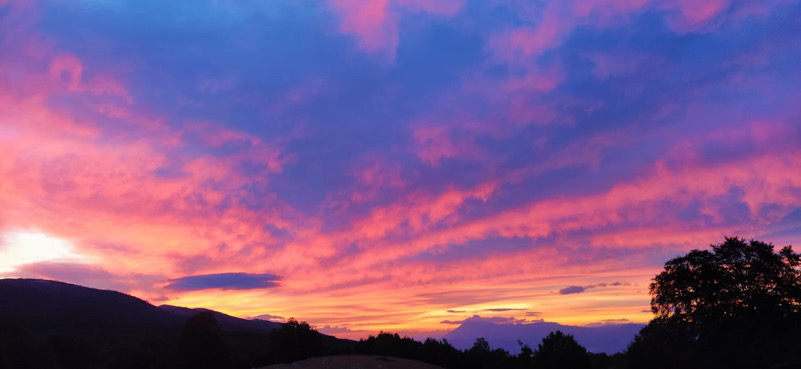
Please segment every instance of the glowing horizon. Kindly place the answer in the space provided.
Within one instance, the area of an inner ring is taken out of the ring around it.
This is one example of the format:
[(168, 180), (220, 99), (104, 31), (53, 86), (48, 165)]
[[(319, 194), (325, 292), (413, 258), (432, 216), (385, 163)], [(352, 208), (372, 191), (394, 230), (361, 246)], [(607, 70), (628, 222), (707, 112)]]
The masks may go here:
[(412, 333), (447, 331), (474, 315), (511, 322), (550, 321), (573, 325), (650, 320), (648, 283), (669, 258), (737, 235), (783, 246), (801, 241), (801, 61), (800, 5), (792, 1), (580, 0), (529, 3), (512, 0), (324, 0), (309, 2), (196, 2), (192, 3), (0, 0), (0, 277), (43, 278), (126, 292), (154, 303), (209, 308), (240, 317), (298, 318), (337, 336), (355, 338), (385, 330)]

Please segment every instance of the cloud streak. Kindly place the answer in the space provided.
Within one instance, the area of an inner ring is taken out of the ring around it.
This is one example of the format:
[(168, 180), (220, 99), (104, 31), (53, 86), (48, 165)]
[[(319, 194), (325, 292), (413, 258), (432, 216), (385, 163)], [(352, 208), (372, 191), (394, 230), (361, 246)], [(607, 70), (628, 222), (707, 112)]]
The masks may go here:
[(601, 283), (590, 285), (579, 286), (573, 285), (575, 286), (569, 286), (558, 290), (558, 293), (563, 295), (581, 293), (585, 292), (590, 289), (609, 287), (627, 286), (627, 283), (615, 282), (610, 283)]

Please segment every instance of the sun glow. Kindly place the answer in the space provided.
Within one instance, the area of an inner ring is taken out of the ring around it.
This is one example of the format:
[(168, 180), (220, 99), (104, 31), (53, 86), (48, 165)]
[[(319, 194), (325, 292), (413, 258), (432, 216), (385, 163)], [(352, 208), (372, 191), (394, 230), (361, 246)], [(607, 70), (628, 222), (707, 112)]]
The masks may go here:
[(13, 272), (20, 266), (34, 263), (52, 261), (87, 262), (91, 260), (89, 257), (80, 254), (76, 252), (75, 247), (70, 241), (60, 238), (52, 236), (36, 231), (10, 231), (2, 235), (0, 245), (0, 273), (8, 273)]

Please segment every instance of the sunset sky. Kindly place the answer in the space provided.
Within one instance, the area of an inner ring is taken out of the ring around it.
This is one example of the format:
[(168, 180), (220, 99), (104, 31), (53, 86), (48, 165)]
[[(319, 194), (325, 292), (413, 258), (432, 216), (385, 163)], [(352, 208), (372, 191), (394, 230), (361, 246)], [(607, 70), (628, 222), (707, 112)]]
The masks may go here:
[(340, 337), (360, 337), (383, 330), (424, 334), (449, 330), (473, 315), (501, 322), (550, 321), (576, 325), (650, 320), (648, 284), (667, 259), (734, 235), (801, 247), (801, 2), (790, 0), (472, 0), (168, 1), (0, 0), (0, 276), (52, 279), (129, 293), (153, 303), (210, 308), (241, 317), (298, 318)]

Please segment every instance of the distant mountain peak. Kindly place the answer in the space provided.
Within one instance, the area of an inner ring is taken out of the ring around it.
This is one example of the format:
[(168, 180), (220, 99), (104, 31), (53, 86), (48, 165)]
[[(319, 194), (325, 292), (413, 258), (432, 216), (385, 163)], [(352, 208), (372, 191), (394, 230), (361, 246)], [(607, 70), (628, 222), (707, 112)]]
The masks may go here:
[(502, 348), (512, 353), (517, 353), (520, 349), (518, 340), (534, 348), (551, 332), (558, 330), (574, 336), (578, 342), (592, 352), (611, 354), (625, 350), (627, 346), (644, 325), (635, 323), (616, 324), (612, 323), (593, 326), (573, 326), (544, 321), (523, 322), (515, 321), (504, 322), (499, 319), (474, 317), (463, 320), (460, 326), (443, 336), (457, 348), (464, 349), (470, 348), (477, 338), (485, 338), (493, 348)]

